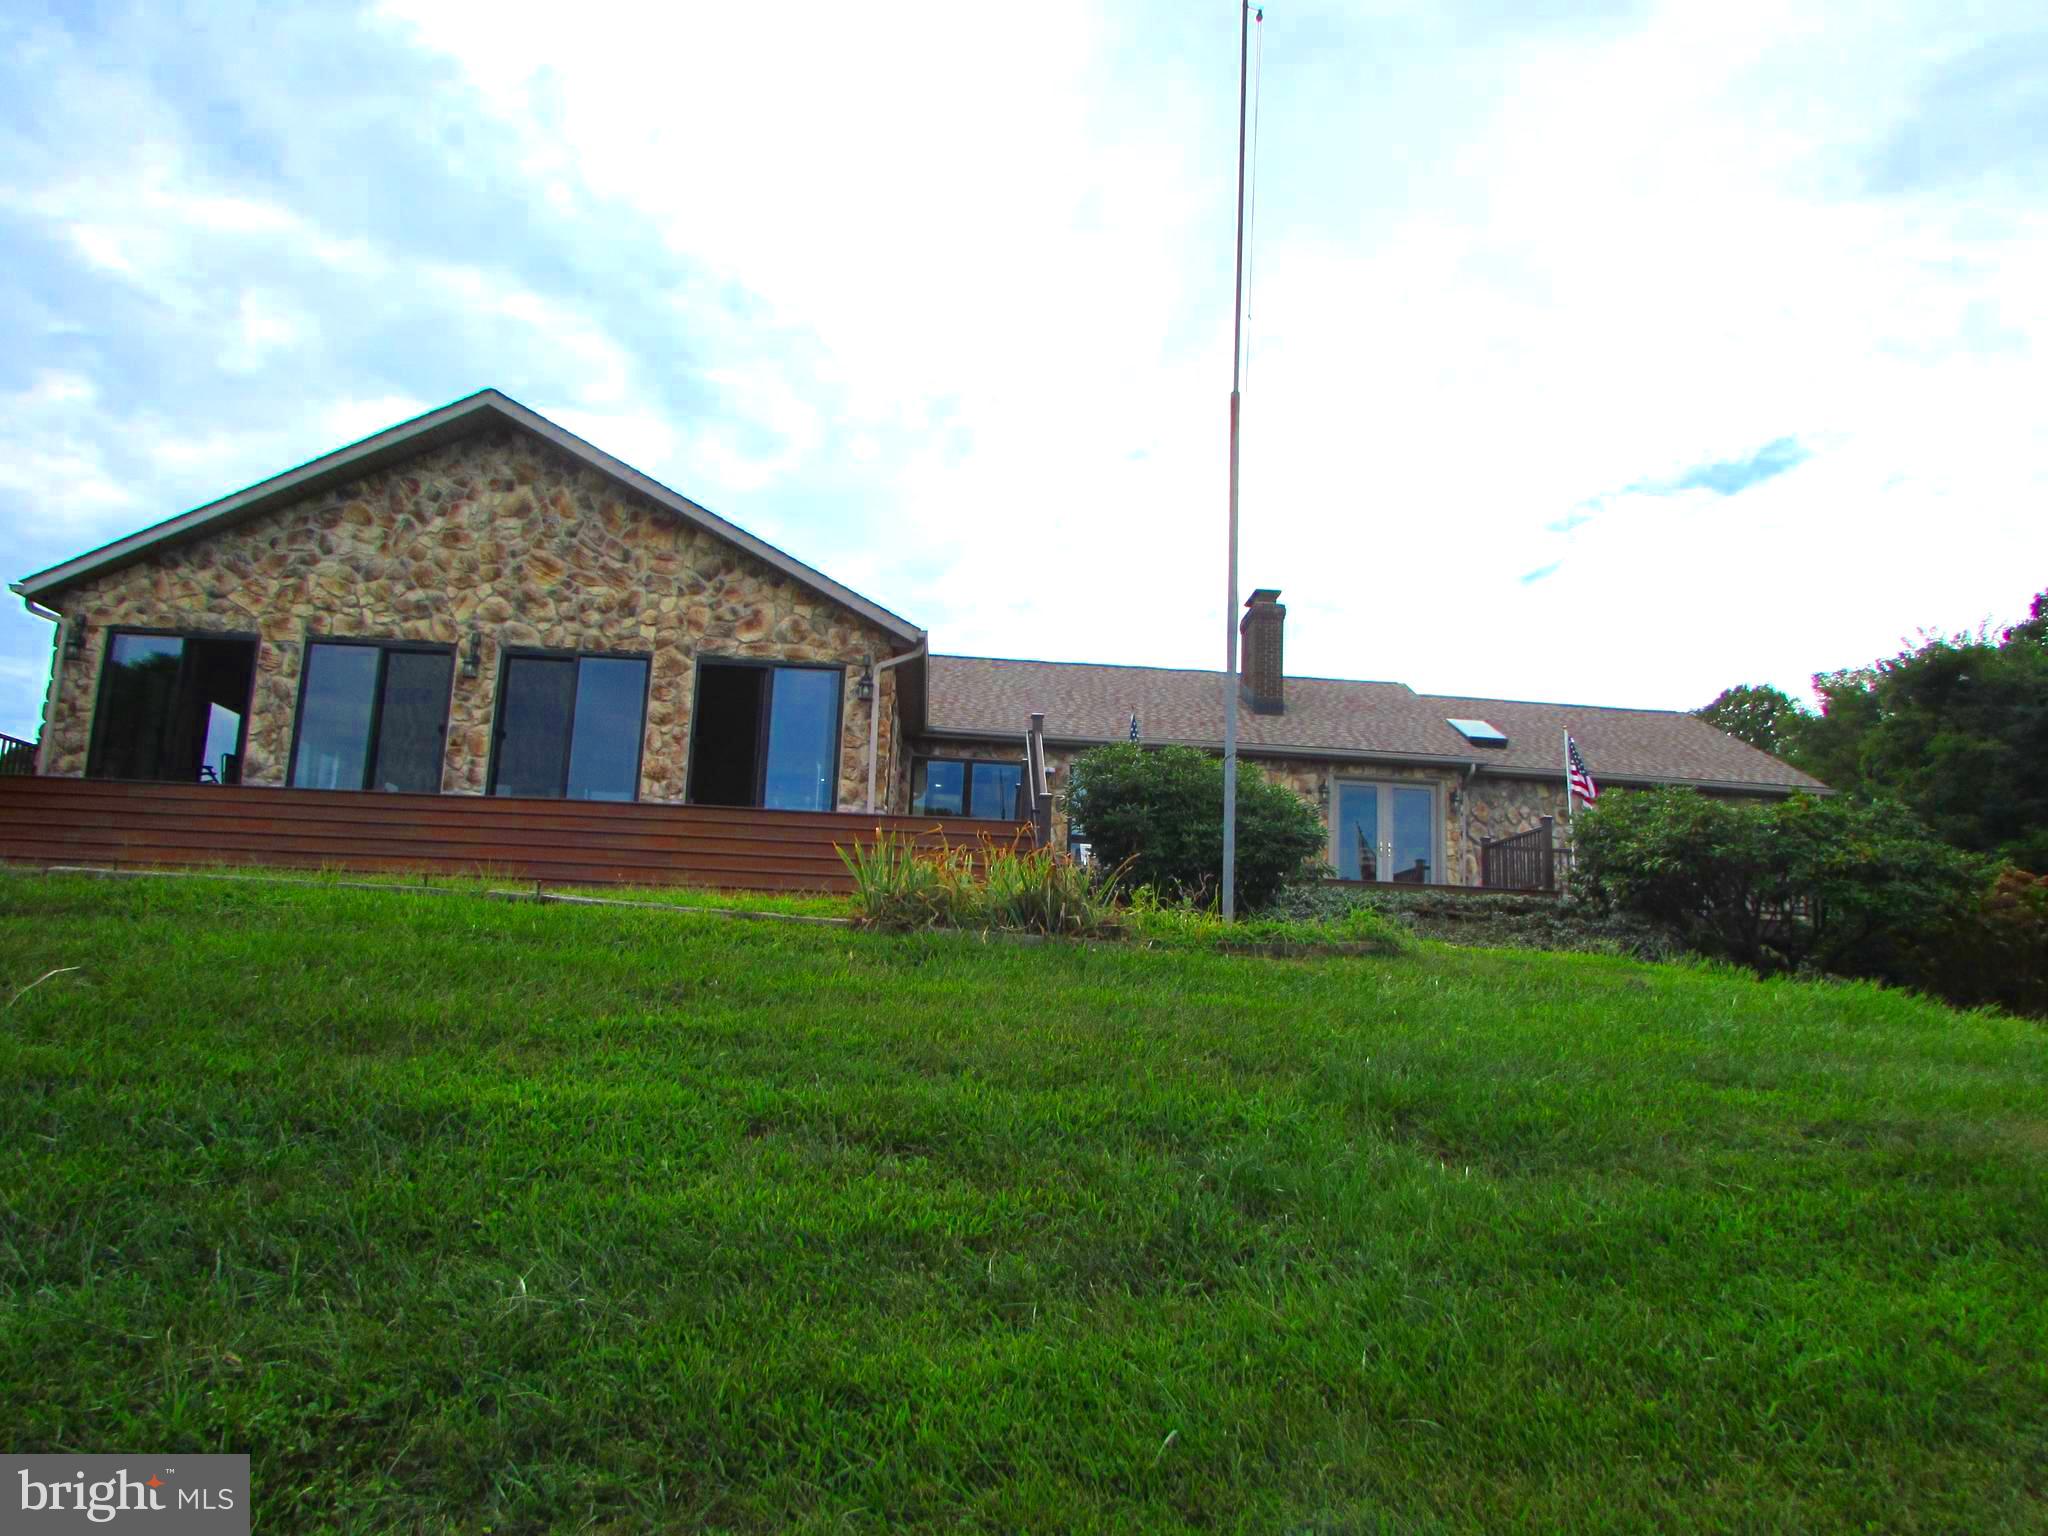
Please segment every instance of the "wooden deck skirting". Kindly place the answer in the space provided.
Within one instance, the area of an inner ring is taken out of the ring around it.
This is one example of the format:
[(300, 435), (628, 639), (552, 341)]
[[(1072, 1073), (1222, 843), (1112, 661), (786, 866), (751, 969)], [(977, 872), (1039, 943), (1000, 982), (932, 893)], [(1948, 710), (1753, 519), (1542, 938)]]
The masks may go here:
[(41, 866), (182, 867), (241, 865), (499, 877), (556, 884), (629, 885), (685, 884), (726, 889), (848, 891), (852, 886), (837, 848), (871, 840), (878, 827), (914, 837), (922, 845), (1029, 842), (1028, 826), (1006, 821), (626, 803), (101, 781), (48, 777), (0, 778), (0, 861)]

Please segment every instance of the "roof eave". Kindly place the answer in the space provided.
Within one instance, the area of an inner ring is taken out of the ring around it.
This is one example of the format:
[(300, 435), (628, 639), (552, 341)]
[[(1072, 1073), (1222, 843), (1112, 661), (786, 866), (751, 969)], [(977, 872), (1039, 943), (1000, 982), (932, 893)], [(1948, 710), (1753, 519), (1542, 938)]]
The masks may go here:
[[(1251, 744), (1240, 741), (1240, 756), (1386, 764), (1480, 770), (1492, 776), (1534, 780), (1562, 778), (1558, 769), (1499, 765), (1478, 756), (1458, 756), (1303, 745)], [(1600, 775), (1600, 782), (1618, 787), (1684, 787), (1738, 793), (1833, 793), (1824, 785), (1815, 783), (1759, 782), (1608, 773)], [(997, 728), (928, 727), (919, 734), (941, 740), (985, 740), (1014, 734)], [(1048, 746), (1084, 748), (1118, 744), (1129, 739), (1123, 736), (1095, 737), (1047, 733)], [(1143, 744), (1185, 746), (1207, 751), (1221, 751), (1220, 741), (1188, 738), (1145, 737)]]

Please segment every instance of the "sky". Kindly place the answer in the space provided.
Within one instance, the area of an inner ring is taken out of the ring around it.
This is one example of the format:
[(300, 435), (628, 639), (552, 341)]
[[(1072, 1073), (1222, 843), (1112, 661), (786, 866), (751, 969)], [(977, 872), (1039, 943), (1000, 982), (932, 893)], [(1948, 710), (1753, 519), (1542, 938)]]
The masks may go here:
[[(1222, 660), (1239, 12), (1231, 4), (518, 4), (497, 0), (305, 6), (10, 2), (0, 20), (0, 537), (10, 581), (490, 385), (915, 622), (946, 652), (1216, 667)], [(1275, 0), (1260, 26), (1243, 433), (1241, 586), (1282, 589), (1290, 673), (1398, 680), (1428, 692), (1690, 709), (1739, 681), (1803, 689), (1812, 673), (1890, 654), (1919, 633), (2018, 619), (2048, 572), (2048, 18), (2038, 4), (1426, 0), (1329, 6)], [(0, 732), (36, 735), (50, 631), (10, 596), (0, 611)]]

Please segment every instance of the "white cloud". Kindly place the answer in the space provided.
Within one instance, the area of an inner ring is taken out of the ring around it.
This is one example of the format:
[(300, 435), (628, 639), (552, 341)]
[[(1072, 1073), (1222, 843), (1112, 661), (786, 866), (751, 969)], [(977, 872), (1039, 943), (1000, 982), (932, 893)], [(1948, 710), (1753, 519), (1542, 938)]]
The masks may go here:
[(135, 495), (111, 470), (87, 428), (98, 394), (89, 378), (63, 371), (49, 369), (38, 373), (26, 389), (0, 397), (0, 491), (16, 493), (46, 527), (53, 525), (79, 537), (89, 537), (135, 505)]
[[(1203, 665), (1220, 659), (1236, 36), (1176, 9), (779, 6), (560, 8), (495, 0), (390, 0), (346, 40), (434, 91), (349, 107), (201, 50), (264, 175), (199, 140), (211, 122), (115, 46), (41, 54), (36, 77), (58, 80), (45, 141), (0, 157), (0, 208), (69, 250), (93, 301), (53, 283), (18, 311), (48, 314), (0, 429), (9, 503), (97, 529), (178, 511), (486, 383), (510, 387), (573, 430), (932, 628), (940, 648)], [(1810, 668), (1872, 657), (1913, 626), (2017, 614), (2048, 571), (2048, 436), (2035, 375), (2048, 324), (2048, 204), (1974, 129), (1967, 182), (1873, 176), (1949, 69), (2032, 18), (2025, 8), (1739, 2), (1530, 23), (1520, 7), (1277, 8), (1267, 19), (1240, 585), (1280, 584), (1292, 611), (1288, 658), (1298, 672), (1399, 678), (1430, 689), (1688, 705), (1741, 678), (1798, 684)], [(470, 239), (427, 240), (327, 192), (362, 167), (311, 153), (328, 134), (466, 192), (480, 187)], [(1630, 492), (1789, 437), (1811, 456), (1736, 496)], [(245, 405), (223, 408), (112, 351), (96, 299), (120, 300), (143, 361), (202, 359)]]
[[(1422, 82), (1468, 68), (1507, 89), (1417, 129), (1436, 149), (1406, 202), (1376, 201), (1386, 123), (1340, 103), (1290, 102), (1283, 93), (1319, 82), (1276, 13), (1265, 66), (1274, 125), (1261, 166), (1269, 212), (1255, 259), (1253, 379), (1247, 402), (1244, 580), (1283, 584), (1297, 606), (1290, 656), (1306, 670), (1409, 678), (1424, 686), (1684, 704), (1737, 659), (1789, 681), (1872, 631), (1871, 613), (1934, 618), (2013, 597), (1971, 537), (1903, 563), (1868, 536), (1941, 522), (2012, 538), (2041, 567), (2045, 536), (1999, 512), (2039, 486), (2047, 444), (2019, 377), (2042, 326), (2040, 209), (1863, 196), (1855, 170), (1920, 79), (1956, 48), (1941, 10), (1903, 6), (1885, 25), (1849, 26), (1840, 10), (1664, 7), (1637, 24), (1502, 41), (1489, 55), (1461, 37), (1399, 64)], [(912, 445), (880, 468), (882, 527), (930, 569), (912, 606), (945, 647), (1202, 663), (1220, 650), (1224, 323), (1212, 306), (1227, 255), (1228, 163), (1212, 123), (1232, 81), (1163, 67), (1125, 100), (1109, 69), (1140, 64), (1097, 17), (910, 7), (879, 28), (867, 13), (796, 6), (770, 22), (784, 46), (761, 48), (759, 11), (596, 13), (570, 36), (547, 9), (393, 2), (384, 13), (461, 66), (538, 177), (653, 220), (678, 256), (730, 275), (822, 353), (806, 377), (779, 344), (710, 372), (744, 419), (785, 423), (785, 451), (750, 460), (723, 425), (689, 433), (687, 471), (733, 492), (770, 492), (894, 426)], [(1815, 462), (1737, 497), (1640, 498), (1618, 492), (1789, 436), (1818, 451)], [(1002, 581), (1021, 536), (1051, 554), (1052, 580)], [(1599, 516), (1565, 536), (1543, 526), (1603, 495)], [(1976, 341), (2013, 338), (2003, 361)]]
[(277, 353), (300, 347), (315, 335), (317, 323), (306, 313), (274, 293), (251, 289), (241, 295), (235, 329), (219, 360), (222, 367), (235, 373), (253, 373), (269, 364)]

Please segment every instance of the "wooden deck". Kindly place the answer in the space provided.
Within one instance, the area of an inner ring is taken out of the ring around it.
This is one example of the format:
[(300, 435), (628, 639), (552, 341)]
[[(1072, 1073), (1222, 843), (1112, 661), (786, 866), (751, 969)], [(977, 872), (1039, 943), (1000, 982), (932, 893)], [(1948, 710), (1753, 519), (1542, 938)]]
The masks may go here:
[(0, 863), (129, 867), (252, 865), (373, 872), (487, 876), (552, 884), (635, 885), (686, 884), (726, 889), (844, 891), (852, 888), (837, 848), (871, 840), (878, 827), (913, 836), (927, 846), (1030, 838), (1026, 824), (1004, 821), (662, 805), (97, 781), (49, 777), (0, 777)]

